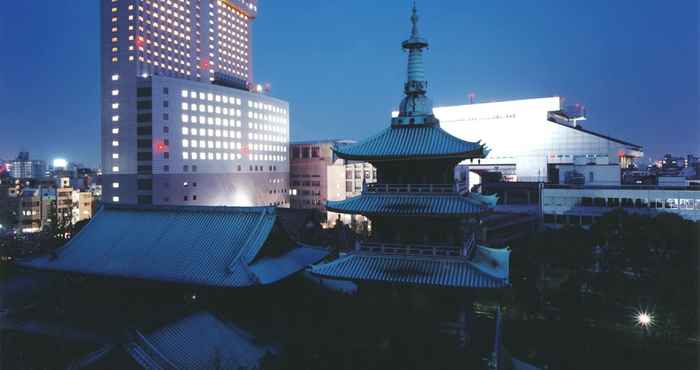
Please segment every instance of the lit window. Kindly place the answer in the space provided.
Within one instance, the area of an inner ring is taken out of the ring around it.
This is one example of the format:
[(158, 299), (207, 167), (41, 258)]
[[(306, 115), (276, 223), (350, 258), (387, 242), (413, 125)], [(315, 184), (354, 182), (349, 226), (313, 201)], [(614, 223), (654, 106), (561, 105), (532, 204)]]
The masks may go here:
[(113, 147), (118, 147), (119, 145), (119, 141), (113, 141), (112, 144)]
[(181, 95), (183, 98), (187, 98), (188, 96), (188, 91), (186, 90), (182, 90)]
[(117, 196), (113, 196), (112, 199), (113, 202), (116, 203), (120, 202), (120, 198)]
[(194, 152), (191, 153), (191, 157), (193, 160), (197, 160), (198, 158), (198, 153)]
[(188, 152), (184, 152), (182, 153), (182, 157), (184, 160), (188, 160), (189, 158), (189, 154)]
[(182, 130), (182, 134), (184, 135), (188, 135), (189, 133), (189, 129), (187, 127), (183, 127)]
[(119, 115), (115, 115), (113, 116), (112, 117), (112, 121), (114, 122), (118, 122), (119, 120)]
[(119, 90), (117, 89), (113, 90), (112, 91), (112, 96), (118, 96), (119, 94)]
[(113, 166), (112, 169), (113, 172), (119, 172), (120, 169), (119, 166)]
[(182, 105), (182, 110), (189, 110), (189, 104), (185, 102), (183, 102)]
[(183, 139), (182, 142), (182, 147), (185, 148), (189, 147), (189, 140), (185, 139)]
[(116, 110), (117, 109), (119, 108), (119, 103), (113, 103), (112, 105), (112, 109)]
[(117, 153), (113, 153), (112, 156), (113, 159), (119, 159), (119, 154)]
[(119, 134), (119, 128), (113, 128), (112, 131), (113, 134)]
[(112, 185), (112, 187), (116, 189), (120, 187), (120, 183), (118, 182), (113, 182)]
[(114, 74), (113, 76), (112, 74), (112, 81), (117, 81), (119, 80), (119, 76), (118, 74)]
[(185, 114), (183, 114), (182, 117), (182, 122), (185, 123), (189, 122), (189, 116)]

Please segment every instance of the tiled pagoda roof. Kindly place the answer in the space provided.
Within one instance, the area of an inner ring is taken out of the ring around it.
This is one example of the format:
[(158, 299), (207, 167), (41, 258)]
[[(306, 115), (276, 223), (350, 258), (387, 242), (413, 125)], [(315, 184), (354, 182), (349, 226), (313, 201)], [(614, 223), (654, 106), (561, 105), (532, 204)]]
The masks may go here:
[(334, 146), (333, 150), (339, 157), (350, 160), (361, 160), (372, 161), (408, 159), (453, 158), (457, 159), (482, 158), (488, 154), (488, 149), (479, 142), (475, 143), (462, 140), (449, 134), (436, 125), (429, 125), (407, 125), (401, 126), (393, 125), (377, 134), (356, 144), (338, 146)]
[(466, 259), (445, 259), (430, 257), (385, 255), (379, 254), (357, 254), (353, 253), (328, 263), (316, 265), (310, 268), (311, 273), (318, 276), (332, 279), (369, 281), (408, 285), (419, 285), (461, 288), (503, 288), (509, 286), (507, 278), (497, 277), (486, 273), (474, 263)]
[(447, 195), (392, 194), (381, 193), (371, 194), (366, 193), (343, 201), (326, 201), (326, 209), (333, 212), (348, 214), (405, 216), (460, 216), (483, 213), (489, 209), (485, 203), (470, 196), (462, 196), (457, 194)]

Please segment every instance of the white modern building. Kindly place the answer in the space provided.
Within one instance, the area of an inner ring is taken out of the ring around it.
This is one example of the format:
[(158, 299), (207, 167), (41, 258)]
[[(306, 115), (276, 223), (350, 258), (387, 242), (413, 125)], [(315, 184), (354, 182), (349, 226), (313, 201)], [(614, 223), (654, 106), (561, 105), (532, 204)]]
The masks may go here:
[(252, 23), (257, 15), (256, 0), (101, 0), (102, 110), (101, 136), (103, 176), (103, 202), (134, 204), (209, 205), (288, 205), (288, 172), (289, 107), (286, 102), (266, 96), (253, 84), (252, 61)]
[(560, 177), (559, 165), (574, 165), (577, 159), (586, 158), (590, 163), (601, 162), (619, 167), (626, 167), (633, 160), (643, 156), (642, 147), (595, 132), (584, 128), (579, 122), (586, 120), (582, 109), (565, 109), (559, 96), (542, 98), (453, 106), (435, 107), (434, 113), (441, 123), (441, 127), (451, 134), (464, 140), (473, 141), (481, 140), (491, 151), (487, 158), (467, 163), (472, 171), (484, 170), (501, 172), (507, 181), (532, 182), (558, 182)]

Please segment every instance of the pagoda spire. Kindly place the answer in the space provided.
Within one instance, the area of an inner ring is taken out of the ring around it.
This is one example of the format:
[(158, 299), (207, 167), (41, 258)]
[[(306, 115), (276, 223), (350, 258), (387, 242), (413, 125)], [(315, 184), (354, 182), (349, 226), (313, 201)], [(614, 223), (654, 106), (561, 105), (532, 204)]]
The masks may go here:
[(428, 82), (425, 76), (425, 70), (423, 60), (423, 50), (429, 46), (428, 42), (419, 35), (418, 24), (419, 18), (415, 0), (413, 4), (411, 19), (412, 27), (410, 38), (402, 43), (402, 47), (408, 51), (407, 80), (404, 86), (405, 97), (401, 103), (399, 110), (399, 118), (392, 121), (392, 125), (437, 123), (433, 116), (432, 109), (432, 103), (426, 95)]

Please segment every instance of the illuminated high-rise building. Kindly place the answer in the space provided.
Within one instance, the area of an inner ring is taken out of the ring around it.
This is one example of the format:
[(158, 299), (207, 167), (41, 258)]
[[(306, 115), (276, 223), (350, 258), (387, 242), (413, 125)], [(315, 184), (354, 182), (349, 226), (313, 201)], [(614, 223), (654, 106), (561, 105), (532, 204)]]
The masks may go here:
[(101, 0), (101, 72), (102, 100), (101, 135), (103, 178), (103, 201), (112, 203), (194, 205), (288, 205), (288, 166), (289, 103), (263, 95), (262, 87), (253, 82), (252, 53), (252, 23), (257, 15), (256, 0)]

